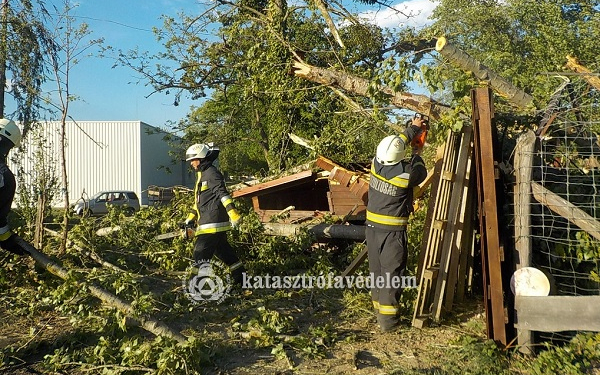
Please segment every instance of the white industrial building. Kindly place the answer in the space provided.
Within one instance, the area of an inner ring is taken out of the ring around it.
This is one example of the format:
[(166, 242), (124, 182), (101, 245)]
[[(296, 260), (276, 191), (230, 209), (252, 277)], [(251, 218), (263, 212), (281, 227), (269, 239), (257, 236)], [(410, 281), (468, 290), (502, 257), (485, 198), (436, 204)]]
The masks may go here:
[[(193, 177), (190, 173), (188, 163), (185, 163), (183, 153), (178, 159), (176, 153), (182, 153), (181, 148), (177, 143), (180, 139), (171, 135), (169, 140), (164, 139), (168, 134), (157, 128), (140, 121), (68, 121), (66, 127), (66, 152), (69, 200), (73, 203), (80, 199), (84, 193), (90, 196), (100, 191), (117, 189), (134, 191), (139, 195), (142, 205), (148, 204), (147, 188), (152, 185), (164, 187), (193, 185)], [(50, 122), (41, 125), (35, 130), (30, 131), (23, 141), (26, 145), (25, 155), (16, 154), (18, 161), (22, 168), (24, 180), (28, 187), (35, 182), (36, 164), (44, 163), (59, 182), (61, 181), (60, 147), (60, 122)], [(53, 206), (64, 206), (64, 196), (54, 199)], [(10, 161), (11, 169), (17, 174), (16, 161)]]

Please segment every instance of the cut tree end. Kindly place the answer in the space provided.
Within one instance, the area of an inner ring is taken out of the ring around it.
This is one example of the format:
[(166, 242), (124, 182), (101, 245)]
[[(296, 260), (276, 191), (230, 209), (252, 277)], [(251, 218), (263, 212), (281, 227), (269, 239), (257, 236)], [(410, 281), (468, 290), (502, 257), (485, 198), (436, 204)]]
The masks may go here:
[(446, 38), (442, 36), (437, 39), (436, 45), (435, 47), (437, 51), (441, 51), (444, 48), (447, 43), (447, 42)]

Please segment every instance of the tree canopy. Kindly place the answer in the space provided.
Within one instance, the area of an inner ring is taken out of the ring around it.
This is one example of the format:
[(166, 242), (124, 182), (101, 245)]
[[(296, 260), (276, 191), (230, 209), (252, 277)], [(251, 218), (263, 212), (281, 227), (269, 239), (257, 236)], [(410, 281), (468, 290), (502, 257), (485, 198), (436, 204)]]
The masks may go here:
[[(583, 2), (518, 0), (512, 1), (483, 1), (441, 0), (432, 15), (432, 23), (420, 29), (388, 30), (361, 20), (337, 2), (288, 3), (282, 0), (268, 1), (243, 0), (234, 2), (220, 1), (201, 14), (182, 14), (178, 19), (166, 18), (162, 29), (155, 29), (158, 40), (166, 47), (160, 56), (148, 56), (135, 51), (121, 52), (120, 61), (144, 74), (155, 90), (174, 93), (175, 103), (182, 94), (198, 100), (198, 104), (178, 126), (189, 142), (215, 141), (222, 146), (222, 166), (232, 173), (250, 173), (278, 171), (297, 164), (320, 153), (342, 162), (368, 161), (378, 140), (394, 130), (389, 123), (403, 122), (397, 110), (390, 110), (390, 93), (414, 90), (420, 85), (427, 88), (432, 97), (453, 107), (459, 112), (466, 109), (469, 90), (480, 83), (469, 74), (450, 64), (435, 52), (435, 38), (443, 36), (470, 55), (533, 96), (537, 107), (542, 109), (558, 84), (547, 77), (554, 72), (563, 71), (567, 55), (574, 55), (593, 69), (599, 65), (594, 45), (600, 33), (598, 1)], [(293, 66), (294, 60), (370, 81), (368, 95), (360, 95), (350, 89), (341, 89), (304, 80), (294, 75)], [(312, 145), (312, 151), (294, 144), (289, 137), (290, 132), (305, 139)], [(153, 66), (152, 62), (156, 57), (172, 63)]]

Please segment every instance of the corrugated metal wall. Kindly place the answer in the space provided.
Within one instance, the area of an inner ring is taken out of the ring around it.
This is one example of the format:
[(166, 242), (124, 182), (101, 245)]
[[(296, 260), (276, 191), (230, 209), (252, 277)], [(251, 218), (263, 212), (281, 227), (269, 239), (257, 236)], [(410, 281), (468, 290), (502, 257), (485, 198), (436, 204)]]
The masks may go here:
[[(79, 199), (84, 191), (90, 196), (102, 190), (115, 189), (134, 190), (141, 198), (149, 183), (164, 186), (180, 185), (183, 178), (180, 171), (165, 177), (165, 172), (158, 169), (158, 165), (168, 165), (172, 162), (168, 154), (169, 144), (163, 141), (160, 134), (150, 135), (141, 129), (150, 126), (139, 121), (79, 121), (67, 123), (67, 144), (66, 148), (67, 170), (69, 181), (69, 199), (71, 203)], [(45, 124), (39, 131), (30, 133), (25, 141), (29, 147), (24, 155), (17, 155), (24, 169), (26, 184), (31, 185), (35, 179), (30, 174), (42, 157), (35, 156), (40, 147), (35, 147), (35, 136), (40, 137), (46, 140), (45, 150), (42, 163), (53, 166), (56, 177), (60, 180), (60, 141), (59, 126), (57, 122)], [(64, 201), (62, 196), (53, 205), (62, 206)], [(11, 169), (16, 172), (16, 167), (11, 165)]]
[[(143, 190), (141, 199), (147, 204), (148, 196), (145, 190), (151, 185), (166, 187), (173, 186), (193, 186), (193, 177), (188, 176), (186, 169), (188, 165), (184, 160), (184, 151), (178, 151), (181, 147), (177, 139), (173, 139), (165, 140), (166, 133), (159, 131), (158, 133), (156, 128), (142, 122), (140, 128), (140, 137), (141, 141), (140, 148), (140, 182)], [(173, 148), (178, 155), (176, 157), (168, 154)]]

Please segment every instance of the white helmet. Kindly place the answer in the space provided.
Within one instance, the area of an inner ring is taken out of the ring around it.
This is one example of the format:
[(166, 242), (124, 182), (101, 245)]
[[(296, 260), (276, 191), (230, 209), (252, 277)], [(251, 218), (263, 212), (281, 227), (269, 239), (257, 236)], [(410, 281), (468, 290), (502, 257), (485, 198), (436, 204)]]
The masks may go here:
[(19, 146), (21, 141), (22, 136), (21, 132), (19, 128), (14, 121), (6, 119), (0, 119), (0, 135), (12, 142), (14, 146)]
[(207, 144), (202, 143), (200, 144), (195, 144), (189, 147), (186, 152), (186, 162), (194, 159), (204, 159), (210, 152), (219, 150), (218, 146), (217, 148), (212, 142)]
[(376, 157), (377, 161), (383, 165), (392, 165), (396, 164), (402, 160), (405, 156), (405, 144), (403, 140), (399, 136), (391, 135), (386, 137), (381, 141), (377, 147), (376, 153)]

